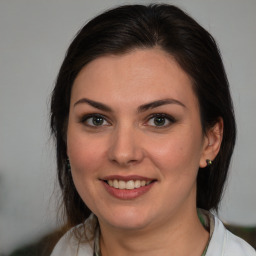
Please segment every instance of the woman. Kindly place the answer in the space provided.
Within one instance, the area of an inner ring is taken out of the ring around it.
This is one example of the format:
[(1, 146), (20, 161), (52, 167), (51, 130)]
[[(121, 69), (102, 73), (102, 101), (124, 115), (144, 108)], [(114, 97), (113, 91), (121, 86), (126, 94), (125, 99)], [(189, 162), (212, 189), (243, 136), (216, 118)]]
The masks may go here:
[(228, 83), (217, 45), (211, 35), (186, 14), (176, 7), (169, 5), (132, 5), (116, 8), (99, 15), (82, 28), (70, 46), (61, 68), (52, 97), (51, 114), (51, 128), (56, 139), (57, 153), (58, 177), (63, 196), (63, 202), (68, 223), (72, 228), (57, 244), (52, 255), (191, 255), (256, 255), (254, 250), (244, 241), (228, 232), (217, 218), (208, 210), (217, 210), (222, 193), (236, 137), (235, 121)]

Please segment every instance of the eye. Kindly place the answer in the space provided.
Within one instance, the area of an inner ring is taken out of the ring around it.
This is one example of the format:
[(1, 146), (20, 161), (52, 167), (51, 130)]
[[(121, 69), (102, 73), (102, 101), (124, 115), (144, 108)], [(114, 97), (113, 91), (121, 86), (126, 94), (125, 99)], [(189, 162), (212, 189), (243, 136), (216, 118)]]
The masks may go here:
[(111, 124), (106, 120), (107, 119), (103, 116), (98, 114), (89, 114), (91, 115), (87, 115), (82, 118), (81, 122), (88, 126), (95, 127), (107, 126)]
[(147, 125), (155, 127), (168, 127), (170, 124), (175, 122), (175, 119), (169, 115), (165, 114), (155, 114), (151, 116), (148, 120)]

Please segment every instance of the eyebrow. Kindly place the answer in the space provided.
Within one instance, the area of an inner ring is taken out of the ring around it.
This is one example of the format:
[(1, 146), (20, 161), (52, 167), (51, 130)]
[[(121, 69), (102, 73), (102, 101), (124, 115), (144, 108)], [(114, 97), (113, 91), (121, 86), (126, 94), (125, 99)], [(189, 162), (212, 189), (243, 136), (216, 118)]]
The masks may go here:
[(181, 106), (185, 108), (187, 107), (181, 102), (177, 100), (168, 98), (167, 99), (157, 100), (150, 103), (145, 104), (141, 106), (138, 108), (138, 112), (144, 112), (150, 109), (152, 109), (163, 105), (170, 104), (176, 104)]
[(106, 112), (113, 112), (113, 110), (109, 107), (106, 105), (102, 103), (91, 100), (86, 98), (83, 98), (79, 100), (74, 104), (74, 107), (79, 104), (84, 103), (85, 103), (93, 107)]
[[(176, 104), (186, 108), (186, 106), (181, 102), (175, 99), (167, 98), (168, 99), (164, 99), (158, 100), (139, 106), (137, 110), (139, 113), (144, 112), (150, 109), (156, 108), (163, 105), (172, 104)], [(79, 104), (85, 103), (93, 107), (106, 112), (113, 112), (113, 110), (108, 106), (102, 103), (91, 100), (86, 98), (83, 98), (79, 100), (74, 104), (74, 107), (78, 105)]]

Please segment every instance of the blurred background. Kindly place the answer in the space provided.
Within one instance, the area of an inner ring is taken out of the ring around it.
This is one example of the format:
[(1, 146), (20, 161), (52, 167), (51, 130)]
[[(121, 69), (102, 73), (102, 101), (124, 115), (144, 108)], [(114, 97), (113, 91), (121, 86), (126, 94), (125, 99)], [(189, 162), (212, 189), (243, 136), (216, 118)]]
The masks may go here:
[[(49, 133), (49, 119), (48, 115), (50, 94), (66, 50), (78, 29), (94, 16), (109, 8), (125, 3), (136, 3), (147, 4), (153, 1), (93, 0), (50, 0), (46, 1), (34, 0), (0, 0), (0, 256), (8, 255), (17, 248), (34, 242), (59, 227), (56, 217), (58, 193), (55, 170), (55, 153)], [(256, 107), (256, 4), (256, 0), (176, 0), (163, 2), (177, 5), (187, 12), (214, 36), (220, 47), (231, 87), (238, 125), (238, 139), (231, 166), (226, 192), (221, 205), (220, 216), (223, 221), (229, 224), (248, 227), (256, 226), (256, 173), (255, 169), (256, 125), (255, 111)]]

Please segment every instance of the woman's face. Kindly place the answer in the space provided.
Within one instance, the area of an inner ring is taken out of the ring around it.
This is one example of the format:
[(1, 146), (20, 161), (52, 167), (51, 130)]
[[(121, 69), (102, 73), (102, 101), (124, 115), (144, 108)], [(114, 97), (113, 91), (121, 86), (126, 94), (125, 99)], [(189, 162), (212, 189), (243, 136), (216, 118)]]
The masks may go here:
[(86, 65), (77, 76), (72, 89), (67, 135), (67, 152), (71, 165), (73, 180), (78, 192), (85, 203), (97, 216), (101, 224), (124, 229), (139, 229), (166, 223), (179, 214), (188, 213), (196, 209), (196, 178), (199, 166), (205, 166), (205, 160), (204, 151), (208, 144), (207, 138), (203, 135), (201, 126), (198, 101), (192, 89), (192, 84), (190, 78), (180, 67), (175, 60), (160, 49), (148, 49), (146, 50), (135, 50), (124, 55), (100, 57)]

